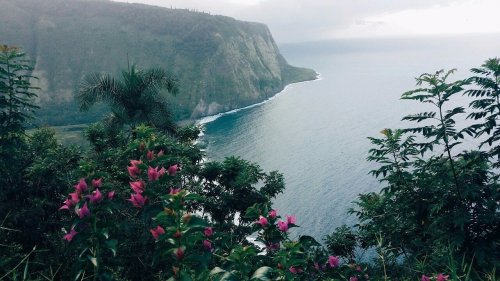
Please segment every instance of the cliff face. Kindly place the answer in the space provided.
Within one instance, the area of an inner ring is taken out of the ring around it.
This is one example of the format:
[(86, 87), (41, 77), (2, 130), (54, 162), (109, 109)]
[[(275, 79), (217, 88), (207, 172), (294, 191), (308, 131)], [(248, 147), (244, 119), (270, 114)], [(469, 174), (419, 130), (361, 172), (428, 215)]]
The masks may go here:
[(173, 110), (178, 119), (196, 118), (248, 105), (262, 100), (278, 92), (288, 83), (314, 79), (315, 71), (290, 66), (280, 54), (268, 28), (262, 24), (238, 21), (224, 16), (214, 16), (204, 13), (98, 0), (0, 0), (0, 43), (20, 46), (30, 55), (35, 67), (34, 75), (39, 77), (37, 84), (41, 89), (39, 101), (43, 109), (40, 114), (48, 124), (90, 122), (104, 112), (101, 108), (85, 118), (77, 112), (73, 96), (82, 77), (90, 72), (108, 72), (118, 76), (121, 69), (125, 69), (128, 63), (134, 63), (143, 68), (158, 66), (170, 71), (179, 79), (181, 87), (180, 94), (171, 100)]

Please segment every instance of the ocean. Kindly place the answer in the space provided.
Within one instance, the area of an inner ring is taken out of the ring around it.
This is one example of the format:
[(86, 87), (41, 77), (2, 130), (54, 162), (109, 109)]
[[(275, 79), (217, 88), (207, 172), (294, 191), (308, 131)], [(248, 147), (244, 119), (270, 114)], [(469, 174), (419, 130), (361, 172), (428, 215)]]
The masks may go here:
[(309, 234), (320, 240), (342, 224), (354, 225), (357, 218), (348, 215), (348, 209), (353, 207), (358, 194), (380, 190), (384, 185), (368, 173), (378, 165), (365, 161), (371, 146), (367, 137), (381, 137), (380, 131), (386, 128), (397, 128), (404, 127), (400, 120), (405, 115), (418, 112), (424, 107), (416, 102), (399, 100), (402, 93), (415, 88), (415, 78), (424, 72), (433, 73), (438, 70), (457, 68), (456, 74), (450, 77), (450, 81), (468, 77), (470, 68), (479, 66), (488, 58), (500, 56), (500, 34), (485, 34), (448, 37), (374, 39), (349, 39), (280, 45), (280, 50), (290, 64), (314, 69), (321, 75), (318, 80), (289, 85), (286, 89), (267, 102), (244, 109), (206, 118), (201, 120), (204, 130), (201, 142), (206, 144), (207, 159), (212, 160), (222, 160), (228, 156), (234, 155), (259, 164), (264, 171), (277, 170), (284, 174), (287, 189), (275, 199), (274, 206), (280, 215), (291, 214), (296, 216), (299, 227), (294, 234)]

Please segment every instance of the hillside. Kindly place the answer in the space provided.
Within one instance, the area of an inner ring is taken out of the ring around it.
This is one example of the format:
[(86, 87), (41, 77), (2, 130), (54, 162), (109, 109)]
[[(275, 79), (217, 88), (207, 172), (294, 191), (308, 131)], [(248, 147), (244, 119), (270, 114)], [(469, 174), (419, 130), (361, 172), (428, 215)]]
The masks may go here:
[(27, 52), (34, 64), (34, 75), (40, 79), (35, 83), (40, 87), (39, 102), (42, 108), (38, 114), (43, 123), (58, 125), (95, 121), (106, 111), (103, 107), (94, 110), (89, 114), (80, 114), (73, 98), (82, 77), (90, 72), (107, 72), (118, 76), (120, 70), (127, 67), (128, 62), (137, 64), (141, 67), (159, 66), (173, 73), (180, 80), (181, 89), (180, 94), (172, 100), (172, 108), (178, 120), (195, 118), (233, 109), (261, 101), (278, 92), (288, 83), (314, 79), (316, 74), (312, 70), (290, 66), (279, 52), (268, 28), (263, 24), (238, 21), (232, 18), (185, 10), (163, 8), (144, 5), (119, 3), (101, 0), (0, 0), (0, 41), (5, 44), (20, 46)]

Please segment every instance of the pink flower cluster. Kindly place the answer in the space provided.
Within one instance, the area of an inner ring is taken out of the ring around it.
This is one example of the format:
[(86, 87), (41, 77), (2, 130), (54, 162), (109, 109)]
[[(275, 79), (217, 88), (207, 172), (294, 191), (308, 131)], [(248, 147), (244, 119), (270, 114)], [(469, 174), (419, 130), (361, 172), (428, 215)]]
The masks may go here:
[(129, 175), (133, 178), (137, 178), (137, 176), (141, 174), (142, 170), (138, 166), (142, 164), (142, 161), (138, 160), (132, 160), (130, 161), (131, 165), (132, 166), (128, 166), (127, 168)]
[(155, 157), (154, 151), (148, 150), (150, 151), (148, 151), (146, 156), (149, 161), (151, 161), (158, 157), (160, 157), (164, 155), (164, 150), (160, 150), (156, 156)]
[(155, 240), (158, 240), (161, 235), (165, 234), (165, 230), (160, 226), (159, 225), (154, 229), (150, 229), (150, 231), (152, 235)]
[[(131, 202), (135, 208), (142, 208), (147, 201), (147, 197), (141, 194), (145, 191), (146, 185), (144, 181), (140, 179), (137, 180), (129, 183), (131, 188), (135, 193), (130, 195), (132, 196), (127, 200)], [(140, 175), (142, 171), (139, 166), (143, 162), (139, 160), (131, 160), (130, 163), (131, 165), (127, 167), (130, 176), (135, 179)]]
[[(86, 198), (92, 204), (98, 204), (105, 198), (99, 189), (102, 185), (102, 178), (92, 180), (91, 183), (94, 190), (89, 194), (84, 195), (89, 189), (86, 181), (83, 177), (75, 186), (75, 192), (70, 193), (59, 210), (70, 210), (75, 207), (75, 212), (81, 220), (83, 219), (91, 214), (88, 205)], [(78, 233), (73, 227), (67, 234), (62, 237), (69, 242), (75, 237)], [(111, 191), (106, 195), (109, 200), (113, 199), (116, 191)], [(80, 202), (85, 199), (83, 206)], [(78, 203), (80, 203), (80, 207), (78, 207)]]
[(329, 256), (328, 259), (328, 265), (332, 268), (338, 267), (340, 263), (340, 261), (339, 257), (335, 256)]
[(296, 217), (294, 216), (290, 216), (286, 215), (286, 221), (278, 221), (278, 229), (283, 232), (289, 231), (288, 230), (290, 225), (295, 225), (296, 221)]
[[(134, 207), (141, 208), (144, 206), (147, 201), (147, 196), (142, 195), (145, 190), (146, 184), (143, 180), (137, 178), (142, 174), (141, 166), (144, 163), (140, 160), (130, 160), (130, 164), (127, 168), (130, 177), (137, 180), (130, 182), (130, 187), (134, 192), (127, 200), (131, 202)], [(175, 164), (166, 169), (163, 167), (154, 167), (148, 166), (147, 173), (148, 178), (149, 182), (153, 182), (158, 181), (161, 177), (167, 173), (171, 176), (175, 176), (179, 169), (179, 165)], [(149, 150), (146, 155), (146, 157), (150, 162), (156, 158), (164, 155), (164, 151), (161, 150), (155, 155), (154, 151)], [(170, 188), (170, 194), (173, 195), (177, 194), (180, 190), (180, 188)]]
[(161, 167), (162, 168), (157, 167), (153, 168), (154, 167), (149, 166), (147, 172), (149, 181), (151, 182), (158, 181), (160, 177), (164, 175), (166, 172), (165, 168)]
[(209, 237), (213, 235), (213, 228), (211, 227), (205, 227), (204, 231), (203, 232), (206, 238), (203, 242), (203, 246), (205, 250), (210, 251), (214, 250), (213, 249), (212, 243), (209, 239)]
[(330, 255), (327, 260), (326, 264), (321, 265), (317, 262), (314, 262), (314, 268), (318, 271), (322, 270), (326, 270), (326, 268), (327, 264), (330, 268), (334, 268), (339, 267), (340, 263), (340, 258), (337, 256), (332, 256)]
[[(290, 225), (295, 225), (296, 221), (296, 217), (294, 216), (290, 216), (286, 215), (286, 221), (281, 221), (281, 220), (277, 222), (277, 227), (280, 231), (285, 232), (289, 229)], [(259, 219), (255, 222), (254, 223), (259, 225), (264, 228), (269, 224), (269, 220), (267, 219), (272, 219), (273, 220), (277, 218), (277, 211), (273, 209), (273, 210), (269, 211), (268, 214), (268, 218), (261, 216), (263, 215), (259, 216)]]
[[(179, 169), (179, 165), (178, 164), (174, 164), (174, 165), (169, 166), (167, 170), (166, 171), (163, 167), (160, 169), (157, 167), (154, 168), (150, 167), (148, 169), (148, 176), (151, 182), (152, 181), (158, 180), (159, 177), (166, 173), (170, 176), (175, 176)], [(146, 155), (147, 161), (151, 161), (164, 155), (164, 150), (160, 150), (156, 156), (154, 152), (155, 151), (149, 150)]]

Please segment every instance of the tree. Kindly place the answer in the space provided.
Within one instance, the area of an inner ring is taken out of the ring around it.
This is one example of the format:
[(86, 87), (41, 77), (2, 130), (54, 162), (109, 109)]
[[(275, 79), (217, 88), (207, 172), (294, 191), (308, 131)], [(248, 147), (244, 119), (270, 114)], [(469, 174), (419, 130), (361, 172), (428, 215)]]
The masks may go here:
[(134, 65), (126, 71), (122, 71), (121, 80), (116, 79), (107, 74), (94, 73), (86, 76), (81, 83), (79, 92), (77, 96), (80, 103), (80, 110), (85, 111), (97, 102), (106, 102), (111, 108), (112, 113), (107, 123), (121, 126), (128, 124), (132, 128), (139, 124), (144, 123), (160, 129), (164, 131), (172, 133), (176, 131), (176, 126), (172, 119), (172, 115), (165, 97), (163, 93), (168, 92), (174, 95), (178, 93), (178, 85), (176, 80), (164, 70), (157, 68), (153, 68), (145, 70), (137, 69)]
[(500, 58), (488, 59), (480, 68), (472, 68), (470, 71), (477, 75), (469, 79), (477, 88), (470, 89), (465, 92), (468, 96), (475, 98), (470, 104), (469, 107), (476, 111), (469, 114), (467, 118), (482, 121), (482, 123), (472, 125), (471, 129), (475, 131), (477, 137), (488, 135), (486, 139), (482, 141), (481, 146), (487, 144), (493, 148), (488, 152), (491, 157), (496, 158), (495, 167), (500, 166), (500, 146), (497, 144), (500, 139), (500, 127), (497, 126), (498, 119), (500, 119)]
[[(423, 112), (406, 116), (403, 120), (423, 123), (423, 126), (398, 130), (384, 129), (382, 139), (370, 138), (375, 148), (371, 149), (368, 160), (379, 163), (382, 167), (370, 172), (388, 185), (379, 192), (360, 195), (356, 208), (350, 211), (359, 218), (359, 228), (362, 242), (367, 241), (367, 246), (377, 246), (397, 257), (404, 256), (406, 263), (425, 261), (433, 266), (442, 267), (448, 263), (450, 257), (458, 261), (467, 257), (475, 270), (490, 270), (498, 261), (498, 239), (495, 235), (499, 228), (498, 211), (500, 186), (497, 181), (498, 171), (493, 169), (487, 152), (479, 150), (465, 151), (456, 154), (452, 150), (466, 134), (474, 138), (495, 130), (496, 109), (484, 108), (485, 100), (495, 96), (493, 82), (487, 83), (481, 78), (475, 78), (449, 83), (445, 81), (453, 71), (445, 72), (439, 71), (434, 74), (424, 74), (417, 78), (417, 85), (421, 87), (403, 94), (402, 99), (414, 100), (433, 105), (434, 111)], [(471, 81), (480, 81), (489, 87), (465, 92), (478, 99), (469, 106), (476, 110), (480, 109), (484, 111), (469, 115), (477, 119), (487, 116), (485, 124), (460, 129), (459, 117), (465, 113), (465, 108), (460, 106), (449, 108), (452, 103), (451, 98), (456, 94), (463, 93), (464, 87)], [(486, 70), (472, 72), (490, 75)], [(421, 134), (421, 136), (409, 135), (403, 139), (404, 134)]]
[[(15, 183), (20, 182), (23, 175), (22, 170), (24, 169), (26, 158), (22, 153), (26, 146), (25, 137), (25, 128), (27, 121), (31, 119), (33, 110), (37, 108), (33, 103), (33, 98), (37, 95), (31, 91), (37, 88), (30, 85), (30, 78), (35, 78), (30, 75), (31, 68), (25, 54), (19, 48), (0, 44), (0, 175), (0, 198), (7, 198), (8, 191), (15, 189)], [(0, 207), (0, 216), (3, 220), (5, 214)]]
[(33, 118), (31, 114), (38, 107), (33, 104), (33, 99), (37, 95), (31, 91), (38, 88), (31, 86), (29, 79), (34, 77), (30, 75), (32, 68), (29, 64), (29, 61), (25, 58), (26, 54), (16, 47), (4, 45), (0, 45), (0, 139), (3, 141), (14, 138), (20, 134), (24, 134), (24, 127), (27, 121)]

